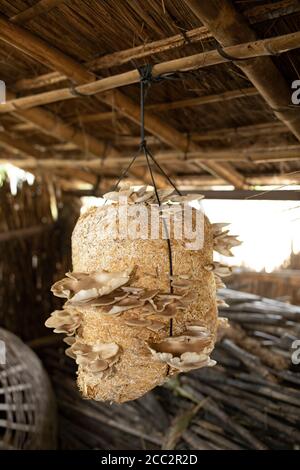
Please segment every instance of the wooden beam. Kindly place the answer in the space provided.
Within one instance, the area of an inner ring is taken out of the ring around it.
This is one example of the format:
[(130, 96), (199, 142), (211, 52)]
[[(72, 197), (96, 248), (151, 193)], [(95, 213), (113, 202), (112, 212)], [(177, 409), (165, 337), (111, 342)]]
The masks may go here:
[(79, 119), (80, 121), (80, 122), (85, 123), (102, 122), (111, 121), (115, 118), (119, 119), (123, 117), (122, 116), (115, 112), (114, 112), (108, 111), (110, 112), (104, 112), (92, 114), (82, 115), (80, 115), (80, 119), (78, 116), (71, 118), (70, 122), (74, 123), (78, 123)]
[(39, 151), (25, 141), (21, 141), (10, 136), (6, 133), (2, 132), (0, 132), (0, 146), (6, 148), (10, 150), (15, 154), (20, 154), (26, 157), (30, 156), (31, 157), (38, 159), (46, 157), (44, 153)]
[[(151, 55), (179, 48), (186, 45), (187, 41), (190, 43), (195, 43), (200, 42), (212, 36), (205, 27), (200, 27), (189, 31), (186, 31), (184, 35), (178, 34), (161, 40), (155, 41), (131, 48), (105, 55), (91, 61), (86, 62), (85, 66), (88, 70), (95, 71), (122, 65), (131, 61), (147, 57)], [(62, 82), (68, 78), (66, 74), (59, 72), (52, 72), (47, 74), (42, 75), (28, 79), (22, 79), (16, 82), (13, 88), (18, 91), (38, 88)]]
[[(192, 151), (202, 151), (194, 142), (189, 142), (187, 136), (179, 132), (161, 119), (147, 111), (145, 112), (145, 126), (148, 131), (173, 148), (179, 150), (185, 154), (188, 147)], [(113, 95), (105, 95), (105, 100), (106, 104), (110, 105), (115, 109), (117, 109), (134, 122), (138, 124), (140, 120), (140, 108), (131, 99), (117, 90), (116, 89)], [(244, 179), (230, 164), (226, 163), (208, 162), (206, 161), (202, 163), (202, 167), (208, 171), (222, 178), (237, 187), (244, 187)]]
[(269, 123), (256, 124), (245, 126), (241, 126), (234, 128), (225, 128), (221, 129), (211, 130), (201, 133), (196, 133), (191, 135), (191, 139), (196, 142), (203, 141), (218, 139), (225, 139), (238, 138), (269, 135), (270, 136), (276, 134), (286, 133), (290, 130), (281, 122), (271, 122)]
[(31, 132), (38, 129), (36, 127), (34, 124), (27, 122), (23, 122), (21, 123), (15, 124), (9, 127), (9, 131), (24, 132)]
[(274, 3), (268, 3), (248, 8), (243, 13), (248, 19), (250, 23), (256, 23), (268, 20), (273, 20), (280, 17), (300, 12), (300, 4), (299, 0), (283, 0), (281, 1), (277, 1)]
[[(202, 150), (198, 149), (185, 153), (173, 150), (156, 152), (155, 157), (158, 162), (163, 164), (174, 165), (179, 162), (196, 162), (203, 165), (218, 166), (222, 163), (222, 167), (226, 168), (226, 162), (241, 162), (257, 164), (259, 163), (289, 161), (299, 161), (300, 157), (300, 146), (289, 146), (285, 149), (280, 147), (263, 151), (262, 149), (248, 148), (219, 150), (219, 149)], [(100, 168), (101, 162), (101, 158), (94, 158), (84, 159), (51, 158), (46, 158), (12, 159), (5, 160), (17, 166), (22, 166), (28, 168), (34, 168), (38, 166), (50, 168), (80, 168), (84, 167), (94, 169)], [(114, 168), (123, 167), (129, 164), (132, 158), (132, 154), (127, 156), (118, 156), (105, 159), (102, 164), (102, 168)], [(135, 175), (142, 178), (146, 170), (139, 170), (146, 165), (145, 159), (143, 153), (136, 158), (135, 167)], [(161, 184), (164, 180), (157, 175)], [(33, 149), (28, 155), (33, 155)], [(4, 162), (0, 158), (0, 163)]]
[[(139, 70), (135, 69), (130, 71), (100, 79), (92, 81), (76, 87), (58, 89), (33, 95), (17, 98), (0, 105), (0, 113), (12, 112), (16, 109), (28, 109), (32, 107), (58, 102), (65, 100), (71, 100), (79, 97), (83, 98), (108, 91), (117, 88), (140, 82), (140, 75)], [(238, 60), (243, 59), (250, 59), (282, 53), (300, 47), (300, 32), (296, 32), (281, 36), (260, 40), (252, 41), (231, 46), (225, 47), (224, 51), (229, 57), (234, 57)], [(227, 62), (228, 60), (216, 49), (211, 51), (205, 52), (160, 63), (154, 65), (152, 71), (153, 77), (171, 74), (180, 71), (187, 71), (202, 68)], [(8, 35), (6, 29), (4, 33), (0, 30), (0, 38), (10, 44), (14, 45), (14, 39)], [(293, 119), (290, 123), (294, 129), (295, 110), (285, 112), (289, 115), (293, 113)], [(282, 107), (281, 98), (277, 98), (277, 108)], [(48, 64), (51, 65), (53, 60), (53, 50)], [(290, 90), (288, 90), (289, 94), (289, 103), (284, 102), (287, 108), (290, 103)], [(300, 117), (299, 120), (299, 132), (298, 136), (300, 139)], [(278, 73), (280, 72), (275, 68), (272, 62), (270, 62)], [(29, 48), (30, 56), (33, 49)], [(0, 27), (3, 21), (0, 17)], [(240, 68), (246, 67), (245, 65), (241, 65)], [(74, 67), (73, 61), (71, 64)]]
[[(106, 143), (97, 139), (90, 135), (64, 123), (61, 119), (49, 112), (40, 108), (34, 108), (27, 110), (21, 110), (14, 113), (17, 117), (32, 124), (33, 124), (43, 132), (51, 135), (60, 140), (73, 144), (84, 152), (84, 154), (90, 154), (97, 157), (96, 161), (98, 164), (94, 163), (93, 169), (96, 169), (97, 167), (101, 168), (101, 162), (103, 157), (108, 158), (121, 158), (120, 153), (112, 147), (108, 148)], [(130, 172), (134, 175), (141, 179), (146, 183), (151, 183), (150, 175), (145, 174), (145, 171), (139, 168), (133, 167)], [(166, 181), (162, 179), (159, 175), (155, 173), (157, 184), (159, 188), (166, 186)], [(32, 168), (43, 166), (41, 156), (39, 153), (37, 163)], [(27, 147), (28, 152), (26, 151), (27, 156), (33, 156), (32, 151)], [(24, 164), (22, 160), (19, 165), (20, 167)], [(11, 141), (12, 147), (16, 145)], [(123, 163), (122, 159), (118, 161)]]
[[(287, 185), (285, 186), (294, 185), (300, 185), (300, 172), (295, 171), (295, 172), (285, 174), (285, 173), (272, 174), (266, 173), (260, 173), (258, 174), (254, 173), (250, 176), (246, 176), (245, 178), (249, 186), (278, 186)], [(207, 187), (214, 186), (220, 186), (225, 185), (220, 178), (216, 178), (210, 175), (194, 174), (185, 174), (183, 175), (177, 175), (176, 182), (179, 187), (186, 190), (191, 190), (196, 189), (203, 186)]]
[(50, 11), (64, 2), (66, 0), (41, 0), (31, 7), (27, 8), (21, 12), (11, 17), (10, 20), (12, 23), (22, 24), (31, 20), (42, 14), (44, 14)]
[[(240, 143), (240, 139), (254, 137), (272, 136), (276, 134), (289, 134), (289, 129), (281, 122), (269, 122), (267, 123), (255, 124), (251, 125), (234, 127), (235, 128), (224, 128), (213, 130), (209, 130), (199, 133), (191, 133), (190, 136), (191, 140), (195, 142), (204, 142), (216, 140), (227, 140), (237, 139)], [(138, 136), (123, 136), (121, 135), (114, 138), (114, 142), (119, 146), (128, 147), (139, 145), (140, 137)], [(157, 145), (161, 144), (160, 140), (154, 137), (150, 137), (146, 140), (151, 145)], [(68, 150), (67, 145), (53, 146), (60, 150)]]
[[(289, 133), (289, 129), (281, 122), (268, 122), (266, 123), (256, 124), (231, 128), (223, 128), (214, 130), (210, 130), (200, 133), (194, 133), (190, 134), (191, 141), (198, 142), (217, 140), (241, 139), (241, 138), (265, 136), (271, 136), (275, 134), (282, 134)], [(128, 136), (119, 135), (113, 138), (113, 140), (118, 146), (129, 147), (136, 146), (138, 147), (140, 143), (140, 136)], [(28, 123), (13, 124), (9, 129), (11, 131), (23, 132), (32, 131), (37, 128), (35, 125)], [(66, 143), (55, 144), (51, 146), (51, 150), (68, 151), (76, 150), (77, 146), (74, 144), (70, 142)], [(159, 145), (161, 142), (159, 138), (150, 135), (147, 139), (148, 145)], [(82, 117), (82, 122), (85, 122), (85, 116)], [(88, 119), (89, 115), (86, 116)]]
[[(50, 112), (38, 107), (27, 110), (16, 110), (13, 114), (18, 118), (24, 121), (32, 124), (42, 132), (53, 136), (59, 140), (66, 142), (71, 142), (84, 152), (99, 157), (104, 156), (107, 149), (105, 143), (97, 139), (91, 135), (78, 129), (75, 127), (64, 123), (64, 121)], [(115, 156), (120, 155), (117, 151), (113, 149), (108, 150)], [(12, 97), (11, 91), (7, 96)]]
[[(233, 190), (223, 191), (221, 190), (201, 191), (201, 195), (202, 193), (206, 199), (215, 199), (238, 200), (289, 200), (300, 201), (300, 190), (272, 190), (267, 191), (251, 190)], [(192, 193), (194, 191), (188, 191)]]
[[(199, 194), (199, 189), (205, 198), (205, 199), (224, 200), (254, 200), (277, 201), (300, 201), (300, 192), (296, 190), (274, 190), (272, 189), (268, 191), (250, 190), (203, 190), (198, 184), (197, 189), (180, 190), (184, 194), (190, 194), (192, 193)], [(85, 190), (74, 190), (71, 188), (65, 188), (64, 191), (73, 194), (78, 197), (89, 196), (94, 195), (94, 191), (89, 189)], [(180, 184), (178, 187), (180, 188)], [(298, 284), (299, 286), (299, 279)]]
[[(260, 93), (253, 87), (248, 87), (237, 90), (233, 90), (213, 95), (207, 95), (199, 97), (186, 99), (170, 102), (158, 103), (145, 106), (147, 110), (156, 111), (162, 111), (186, 108), (187, 107), (191, 107), (200, 106), (208, 104), (229, 101), (234, 99), (247, 98), (252, 96), (256, 96)], [(117, 112), (103, 112), (99, 113), (83, 115), (80, 115), (80, 122), (87, 123), (111, 121), (116, 118), (119, 120), (123, 118), (124, 116)], [(31, 127), (23, 127), (19, 124), (11, 128), (13, 129), (23, 131), (33, 130)], [(69, 123), (78, 123), (79, 121), (78, 115), (69, 119)]]
[[(258, 57), (251, 60), (241, 61), (234, 62), (243, 72), (256, 88), (279, 120), (281, 120), (300, 141), (300, 114), (298, 109), (296, 110), (290, 107), (291, 101), (291, 90), (281, 73), (269, 57)], [(257, 39), (255, 32), (251, 29), (244, 17), (236, 11), (232, 3), (227, 0), (184, 0), (203, 25), (205, 25), (225, 50), (229, 47), (235, 46), (243, 42), (256, 41)], [(269, 43), (270, 52), (273, 46)], [(229, 54), (235, 57), (239, 57), (234, 54)]]
[(180, 109), (188, 107), (195, 107), (213, 103), (218, 103), (240, 98), (245, 98), (258, 95), (257, 90), (253, 87), (250, 87), (237, 90), (232, 90), (217, 94), (211, 95), (206, 95), (194, 98), (179, 100), (171, 102), (166, 102), (157, 104), (147, 105), (145, 108), (154, 111), (164, 111), (171, 110)]
[[(110, 68), (124, 64), (134, 60), (148, 57), (165, 51), (169, 51), (175, 49), (185, 46), (187, 41), (191, 44), (201, 42), (212, 37), (210, 31), (204, 26), (189, 31), (185, 31), (184, 35), (180, 34), (124, 50), (105, 55), (85, 63), (85, 67), (89, 70), (94, 71)], [(286, 0), (250, 8), (243, 13), (248, 17), (250, 23), (255, 23), (269, 19), (273, 19), (299, 11), (299, 0)], [(67, 79), (66, 75), (59, 72), (51, 72), (42, 75), (17, 81), (14, 86), (15, 91), (34, 89), (62, 82)]]
[(54, 228), (54, 224), (42, 224), (37, 226), (27, 227), (23, 228), (14, 230), (10, 230), (0, 233), (0, 242), (4, 242), (9, 241), (15, 239), (21, 239), (30, 237), (35, 236), (44, 232), (48, 230), (50, 230)]
[[(191, 176), (187, 176), (175, 177), (174, 180), (178, 188), (182, 191), (190, 192), (193, 191), (204, 193), (202, 192), (213, 186), (224, 186), (224, 181), (218, 178), (216, 178), (210, 175), (195, 175)], [(279, 185), (280, 187), (283, 185), (291, 185), (300, 183), (300, 175), (280, 175), (280, 174), (272, 176), (262, 174), (254, 176), (246, 178), (250, 186), (270, 186)], [(74, 187), (68, 183), (63, 190), (73, 193), (77, 196), (89, 196), (94, 195), (94, 190), (74, 190)], [(101, 183), (101, 187), (102, 193), (110, 190), (113, 186), (114, 179), (105, 177)], [(230, 190), (231, 195), (234, 190)], [(138, 182), (133, 182), (134, 184), (138, 184)], [(225, 193), (229, 193), (228, 189)], [(270, 195), (265, 197), (271, 197)]]
[(8, 21), (4, 16), (0, 14), (0, 38), (4, 41), (21, 51), (25, 52), (33, 58), (43, 64), (48, 64), (51, 68), (55, 69), (57, 61), (65, 68), (68, 70), (68, 77), (76, 82), (87, 82), (92, 81), (96, 78), (94, 75), (83, 67), (77, 67), (77, 62), (64, 54), (57, 49), (49, 45), (45, 49), (45, 41), (23, 28)]
[[(88, 71), (83, 66), (48, 44), (44, 41), (28, 31), (11, 24), (0, 15), (0, 26), (4, 25), (4, 31), (0, 30), (0, 37), (4, 38), (11, 45), (34, 57), (35, 59), (64, 74), (78, 83), (84, 83), (89, 82), (93, 79), (97, 79), (95, 75)], [(145, 125), (146, 129), (163, 140), (173, 148), (176, 148), (184, 152), (187, 148), (189, 142), (187, 136), (179, 132), (167, 124), (162, 120), (146, 111), (145, 116)], [(126, 115), (135, 122), (139, 122), (139, 117), (140, 111), (139, 106), (126, 96), (116, 89), (112, 100), (112, 94), (104, 94), (101, 98), (104, 102), (108, 103), (115, 109)], [(202, 165), (205, 169), (223, 178), (238, 188), (244, 187), (244, 179), (231, 165), (226, 163), (222, 164), (213, 162)], [(192, 150), (199, 148), (192, 142)], [(26, 110), (27, 114), (31, 110)]]
[(91, 173), (90, 171), (86, 171), (79, 169), (72, 168), (72, 173), (68, 172), (68, 169), (65, 171), (58, 169), (55, 173), (55, 174), (60, 175), (71, 178), (74, 180), (78, 180), (91, 185), (94, 186), (96, 185), (98, 175), (95, 173)]

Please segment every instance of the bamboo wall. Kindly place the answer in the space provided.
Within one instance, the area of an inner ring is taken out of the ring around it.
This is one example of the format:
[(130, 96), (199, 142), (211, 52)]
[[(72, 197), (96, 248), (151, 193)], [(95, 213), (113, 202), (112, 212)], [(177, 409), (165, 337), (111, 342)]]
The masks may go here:
[(52, 284), (63, 272), (70, 268), (70, 250), (66, 241), (70, 235), (70, 228), (66, 222), (70, 216), (70, 209), (66, 210), (64, 202), (49, 182), (41, 180), (35, 182), (33, 186), (24, 183), (19, 187), (16, 195), (11, 194), (9, 183), (7, 179), (0, 188), (0, 325), (10, 330), (25, 340), (31, 340), (49, 334), (44, 326), (44, 321), (52, 310), (59, 305), (49, 290)]
[(300, 269), (288, 269), (277, 272), (269, 273), (246, 272), (233, 275), (227, 284), (232, 288), (266, 297), (283, 301), (296, 305), (300, 305)]

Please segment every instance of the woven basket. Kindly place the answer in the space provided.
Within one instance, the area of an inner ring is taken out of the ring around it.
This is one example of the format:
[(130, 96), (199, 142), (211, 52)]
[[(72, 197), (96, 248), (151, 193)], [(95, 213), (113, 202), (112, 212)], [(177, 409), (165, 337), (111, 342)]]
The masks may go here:
[(30, 348), (23, 343), (19, 338), (6, 330), (0, 328), (0, 445), (0, 449), (29, 449), (34, 450), (55, 448), (56, 418), (54, 398), (49, 380), (39, 360)]

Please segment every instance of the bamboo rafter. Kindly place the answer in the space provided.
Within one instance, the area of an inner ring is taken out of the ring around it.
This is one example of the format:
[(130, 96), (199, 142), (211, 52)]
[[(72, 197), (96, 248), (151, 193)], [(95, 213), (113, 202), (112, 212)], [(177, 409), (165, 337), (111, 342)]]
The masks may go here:
[[(169, 164), (173, 164), (179, 161), (194, 162), (245, 162), (257, 163), (300, 160), (300, 146), (291, 146), (275, 148), (271, 148), (267, 151), (253, 148), (221, 150), (209, 150), (193, 151), (185, 153), (173, 151), (164, 151), (156, 152), (155, 157), (158, 162)], [(15, 159), (13, 158), (8, 161), (16, 166), (24, 168), (34, 168), (38, 167), (53, 168), (79, 168), (83, 167), (95, 169), (99, 168), (101, 159), (97, 158), (84, 159), (40, 158), (33, 158)], [(106, 159), (103, 163), (103, 168), (112, 168), (130, 164), (132, 156), (128, 155)], [(140, 165), (144, 166), (146, 164), (142, 154), (136, 158), (136, 165)], [(0, 159), (0, 164), (5, 161)]]
[[(16, 110), (29, 108), (61, 101), (90, 96), (108, 91), (131, 84), (138, 83), (140, 79), (140, 75), (138, 70), (134, 70), (92, 81), (88, 83), (71, 88), (64, 88), (19, 98), (8, 101), (0, 106), (0, 113), (12, 112)], [(225, 47), (224, 52), (229, 56), (239, 59), (251, 59), (259, 57), (270, 56), (296, 49), (300, 47), (300, 32), (296, 32), (281, 36)], [(185, 72), (201, 68), (224, 63), (229, 60), (220, 54), (218, 49), (193, 55), (153, 65), (152, 73), (154, 77), (180, 72)], [(5, 35), (3, 36), (0, 31), (0, 37), (5, 40)]]
[[(245, 61), (235, 61), (235, 63), (243, 72), (249, 80), (257, 89), (262, 97), (274, 113), (278, 119), (282, 121), (300, 141), (300, 119), (299, 112), (291, 107), (291, 89), (280, 71), (267, 55), (259, 57), (254, 59)], [(256, 42), (257, 38), (256, 33), (251, 29), (244, 16), (238, 13), (234, 6), (230, 1), (224, 0), (183, 0), (194, 14), (208, 29), (223, 48), (225, 50), (243, 42), (250, 41)], [(273, 49), (273, 45), (269, 43), (268, 47), (271, 54), (278, 49)], [(234, 53), (232, 57), (238, 57)], [(300, 37), (299, 31), (296, 36)]]
[[(240, 89), (228, 91), (212, 95), (206, 95), (194, 98), (184, 99), (175, 101), (146, 105), (146, 109), (149, 110), (158, 112), (185, 108), (190, 107), (199, 107), (207, 104), (224, 102), (242, 98), (246, 98), (258, 95), (258, 91), (253, 87), (248, 87)], [(99, 113), (94, 113), (84, 114), (80, 116), (80, 122), (87, 123), (111, 121), (117, 117), (118, 120), (123, 118), (122, 114), (115, 112), (103, 112)], [(14, 129), (20, 131), (26, 131), (34, 129), (36, 126), (24, 125), (19, 124), (12, 127)], [(71, 116), (68, 120), (72, 125), (78, 122), (78, 116), (74, 117)]]
[[(0, 37), (16, 48), (33, 57), (40, 62), (47, 65), (51, 68), (59, 71), (78, 83), (86, 83), (96, 79), (95, 75), (87, 70), (80, 64), (48, 44), (43, 40), (28, 31), (13, 25), (4, 18), (0, 16), (0, 25), (2, 28), (0, 31)], [(188, 138), (184, 135), (163, 121), (147, 111), (145, 115), (146, 120), (145, 123), (146, 130), (157, 136), (173, 148), (177, 148), (178, 150), (185, 151), (188, 144)], [(135, 122), (139, 122), (140, 116), (139, 106), (126, 96), (115, 89), (114, 96), (101, 96), (101, 101), (118, 110)], [(220, 164), (216, 162), (209, 162), (202, 166), (208, 171), (219, 176), (237, 187), (244, 187), (244, 178), (230, 164), (226, 163)], [(196, 150), (198, 146), (192, 142), (191, 150)]]
[[(93, 60), (87, 62), (85, 65), (90, 71), (98, 71), (103, 69), (110, 68), (128, 63), (133, 60), (136, 60), (185, 46), (187, 41), (190, 44), (201, 42), (212, 37), (212, 35), (205, 26), (186, 31), (183, 35), (179, 34), (131, 48), (105, 55)], [(285, 0), (270, 4), (251, 8), (244, 12), (250, 23), (255, 23), (269, 19), (272, 19), (298, 12), (300, 9), (299, 2), (294, 0)], [(45, 74), (30, 78), (21, 79), (14, 84), (14, 89), (18, 91), (39, 88), (61, 82), (67, 79), (67, 75), (57, 72), (51, 72)], [(31, 9), (36, 15), (38, 5), (44, 3), (54, 1), (56, 0), (42, 0), (36, 7), (30, 8), (10, 19), (18, 23), (24, 22), (24, 15), (28, 16)]]
[[(191, 133), (190, 136), (191, 140), (197, 142), (237, 138), (265, 136), (277, 134), (284, 134), (290, 132), (282, 122), (267, 122), (265, 123), (248, 125), (231, 128), (223, 128), (214, 130), (210, 130), (200, 133)], [(118, 135), (112, 140), (117, 144), (125, 147), (138, 146), (140, 142), (140, 136), (134, 136)], [(36, 128), (33, 124), (27, 123), (13, 124), (9, 129), (10, 131), (24, 132), (36, 130)], [(65, 143), (55, 144), (51, 146), (51, 150), (68, 151), (72, 151), (77, 149), (77, 146), (71, 142)], [(151, 145), (156, 145), (161, 143), (159, 139), (151, 135), (146, 141)], [(85, 116), (82, 117), (82, 122), (95, 122), (91, 119), (84, 120)], [(87, 115), (86, 118), (91, 117)]]

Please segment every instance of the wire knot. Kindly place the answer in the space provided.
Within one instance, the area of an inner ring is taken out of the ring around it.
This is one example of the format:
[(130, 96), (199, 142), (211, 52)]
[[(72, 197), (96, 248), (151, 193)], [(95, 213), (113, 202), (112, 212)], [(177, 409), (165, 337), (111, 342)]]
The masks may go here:
[(153, 81), (152, 70), (152, 66), (151, 64), (147, 64), (144, 66), (138, 67), (138, 71), (140, 75), (140, 81), (145, 84), (149, 84)]
[(146, 139), (142, 139), (140, 143), (140, 150), (144, 150), (147, 149), (147, 143)]

